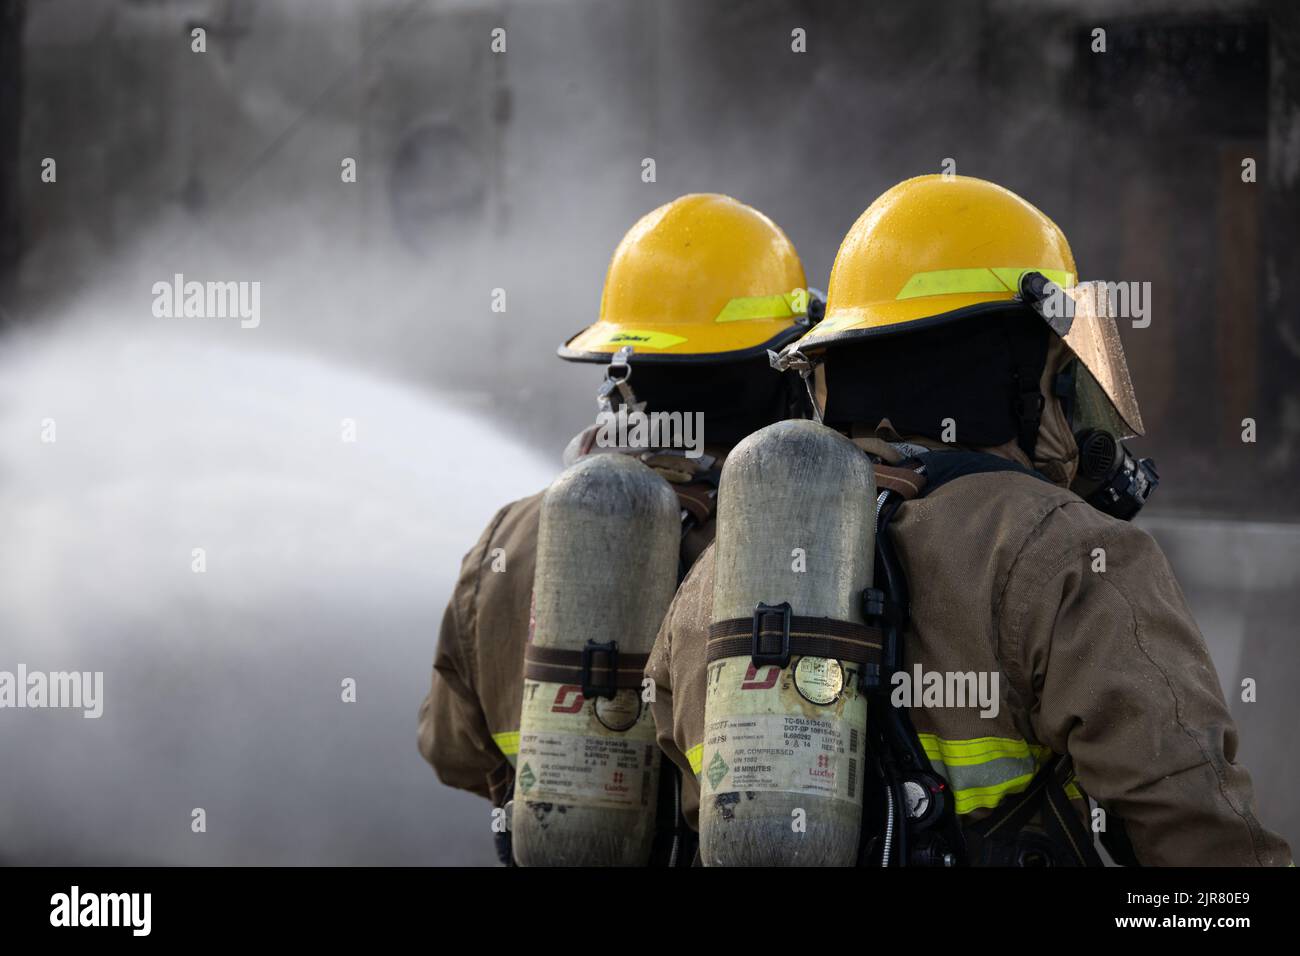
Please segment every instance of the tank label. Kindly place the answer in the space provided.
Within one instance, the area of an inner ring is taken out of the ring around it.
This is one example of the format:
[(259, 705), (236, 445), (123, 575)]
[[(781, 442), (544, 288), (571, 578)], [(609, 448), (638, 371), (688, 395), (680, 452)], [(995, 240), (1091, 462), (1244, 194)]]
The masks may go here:
[(579, 686), (526, 680), (517, 762), (517, 789), (529, 801), (596, 807), (647, 808), (654, 796), (658, 751), (653, 720), (635, 690), (620, 691), (614, 699), (586, 700)]
[(861, 804), (865, 746), (866, 701), (857, 690), (858, 665), (805, 656), (784, 670), (775, 666), (755, 667), (747, 657), (737, 657), (715, 662), (709, 666), (702, 779), (707, 794), (740, 791), (809, 794)]
[(802, 657), (795, 666), (794, 681), (796, 689), (806, 700), (819, 705), (828, 705), (833, 703), (844, 689), (843, 669), (837, 660), (809, 657)]

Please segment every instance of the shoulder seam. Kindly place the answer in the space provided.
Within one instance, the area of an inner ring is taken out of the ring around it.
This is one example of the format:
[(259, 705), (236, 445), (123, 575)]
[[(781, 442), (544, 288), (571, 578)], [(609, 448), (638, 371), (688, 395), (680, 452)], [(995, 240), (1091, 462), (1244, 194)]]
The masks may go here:
[[(1025, 534), (1016, 549), (1014, 558), (1008, 567), (996, 591), (996, 596), (992, 610), (998, 632), (1002, 630), (1001, 625), (1003, 621), (1018, 613), (1019, 609), (1014, 609), (1005, 614), (1007, 594), (1012, 580), (1021, 564), (1030, 541), (1039, 535), (1046, 521), (1058, 511), (1074, 502), (1066, 500), (1056, 502), (1044, 512)], [(1013, 645), (1011, 659), (1016, 672), (1012, 679), (1019, 685), (1025, 685), (1023, 672), (1020, 666), (1021, 648), (1018, 622), (1013, 621), (1014, 627), (1012, 634), (1015, 640), (1008, 642)], [(1057, 567), (1063, 566), (1068, 558), (1062, 558)], [(995, 632), (999, 647), (1001, 646), (1000, 636)], [(998, 655), (1003, 661), (1005, 667), (1006, 662), (1002, 655)]]

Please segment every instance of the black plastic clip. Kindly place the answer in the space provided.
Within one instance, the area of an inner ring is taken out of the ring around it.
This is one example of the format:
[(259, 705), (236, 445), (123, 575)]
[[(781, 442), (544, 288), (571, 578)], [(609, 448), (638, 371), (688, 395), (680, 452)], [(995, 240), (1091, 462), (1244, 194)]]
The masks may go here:
[[(754, 666), (775, 665), (785, 669), (790, 663), (790, 632), (792, 617), (792, 607), (787, 601), (777, 605), (769, 605), (759, 602), (753, 613), (753, 633), (751, 649), (751, 660)], [(772, 632), (775, 626), (780, 626), (779, 635)]]
[(1031, 421), (1036, 424), (1040, 421), (1042, 413), (1045, 407), (1045, 399), (1035, 384), (1031, 387), (1019, 393), (1014, 404), (1015, 413), (1021, 422)]
[(869, 623), (876, 623), (883, 624), (886, 611), (886, 595), (882, 589), (872, 588), (865, 588), (862, 593), (862, 612), (865, 620)]
[[(582, 651), (581, 680), (583, 696), (588, 699), (600, 697), (612, 699), (617, 695), (618, 663), (618, 646), (616, 641), (601, 643), (588, 640)], [(597, 662), (597, 666), (605, 667), (609, 676), (608, 683), (597, 684), (593, 682), (592, 676), (593, 660), (597, 654), (605, 654), (607, 663)]]
[[(890, 623), (889, 616), (892, 607), (884, 590), (876, 588), (867, 588), (862, 591), (861, 597), (863, 617), (867, 624), (880, 628), (882, 632)], [(881, 669), (879, 663), (869, 662), (862, 666), (861, 672), (860, 689), (870, 692), (879, 689), (882, 685)]]

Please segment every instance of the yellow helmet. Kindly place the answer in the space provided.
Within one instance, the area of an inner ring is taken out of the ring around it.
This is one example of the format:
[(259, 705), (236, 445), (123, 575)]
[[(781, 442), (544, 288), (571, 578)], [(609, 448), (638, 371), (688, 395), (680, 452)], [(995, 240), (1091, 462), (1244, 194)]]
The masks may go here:
[[(881, 194), (853, 225), (838, 250), (830, 278), (824, 319), (786, 351), (810, 355), (838, 343), (915, 330), (983, 313), (1004, 313), (1010, 303), (1040, 304), (1021, 287), (1028, 280), (1040, 294), (1047, 280), (1067, 293), (1082, 310), (1097, 299), (1075, 283), (1076, 265), (1066, 238), (1053, 221), (1018, 195), (993, 183), (965, 176), (927, 175), (906, 180)], [(1074, 314), (1073, 320), (1046, 319), (1096, 380), (1131, 431), (1140, 434), (1143, 427), (1113, 317), (1095, 311)]]
[(633, 346), (637, 361), (728, 361), (762, 355), (767, 349), (779, 349), (806, 331), (809, 299), (803, 267), (790, 240), (772, 220), (749, 206), (720, 194), (687, 194), (646, 214), (631, 228), (616, 248), (606, 275), (598, 320), (568, 340), (558, 351), (562, 358), (580, 361), (606, 361), (623, 346)]

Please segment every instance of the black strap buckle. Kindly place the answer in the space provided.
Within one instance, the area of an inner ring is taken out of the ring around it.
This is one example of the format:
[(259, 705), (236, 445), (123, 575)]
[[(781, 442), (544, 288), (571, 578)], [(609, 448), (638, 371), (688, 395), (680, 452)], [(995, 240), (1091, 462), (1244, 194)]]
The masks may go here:
[(1017, 442), (1020, 447), (1032, 461), (1034, 457), (1039, 429), (1045, 404), (1045, 398), (1034, 384), (1033, 387), (1020, 392), (1015, 403), (1015, 411), (1019, 419), (1019, 431)]
[(861, 596), (864, 619), (869, 623), (874, 623), (882, 625), (886, 622), (887, 596), (883, 590), (875, 588), (865, 588)]
[[(751, 649), (751, 661), (754, 666), (776, 665), (782, 668), (788, 667), (790, 660), (790, 632), (792, 617), (792, 607), (787, 601), (777, 605), (768, 605), (760, 602), (756, 605), (753, 615), (753, 633)], [(780, 628), (779, 633), (773, 633), (776, 627)]]
[[(582, 651), (581, 678), (582, 693), (585, 698), (590, 699), (601, 697), (613, 699), (617, 694), (618, 664), (618, 646), (616, 640), (603, 643), (588, 640)], [(608, 674), (608, 683), (596, 684), (592, 678), (593, 660), (598, 667), (604, 667)], [(605, 661), (595, 661), (597, 654), (605, 654)]]
[(1045, 407), (1045, 398), (1036, 386), (1020, 392), (1015, 403), (1015, 411), (1019, 419), (1023, 422), (1038, 422)]
[[(882, 589), (867, 588), (861, 593), (862, 613), (866, 622), (883, 630), (896, 622), (896, 608)], [(862, 690), (870, 692), (879, 689), (882, 685), (881, 663), (868, 663), (862, 666), (859, 686)]]

